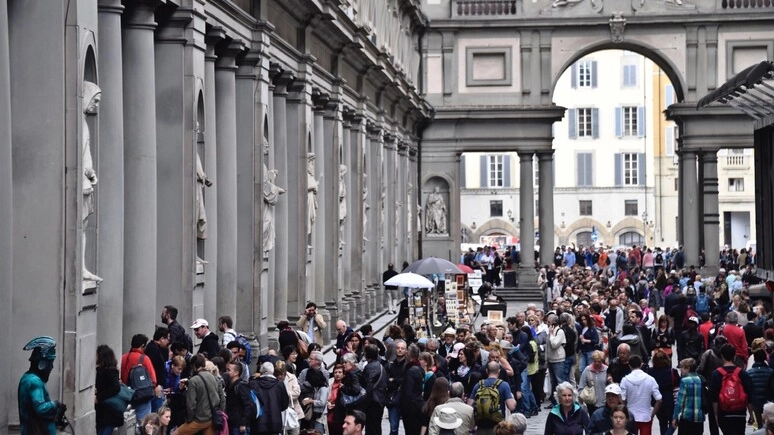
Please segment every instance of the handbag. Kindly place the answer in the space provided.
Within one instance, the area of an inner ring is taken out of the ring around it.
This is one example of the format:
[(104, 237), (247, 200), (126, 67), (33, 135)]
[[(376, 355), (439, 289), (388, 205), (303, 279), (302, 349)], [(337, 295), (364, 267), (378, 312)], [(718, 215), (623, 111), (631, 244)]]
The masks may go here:
[(308, 344), (303, 340), (298, 332), (296, 332), (297, 340), (297, 352), (301, 358), (308, 358), (309, 354), (308, 348)]
[(349, 407), (357, 405), (361, 403), (365, 398), (367, 393), (365, 389), (361, 387), (359, 392), (357, 395), (353, 395), (341, 394), (341, 402), (345, 407)]
[(291, 404), (287, 409), (282, 412), (283, 416), (283, 427), (288, 430), (300, 428), (300, 424), (298, 416)]
[(596, 402), (596, 392), (593, 379), (589, 379), (589, 383), (582, 389), (579, 395), (579, 399), (583, 402), (588, 405), (594, 405)]
[(134, 394), (134, 390), (128, 386), (120, 382), (120, 388), (118, 393), (111, 397), (103, 401), (103, 404), (116, 411), (123, 413), (127, 409)]
[(211, 401), (208, 387), (205, 379), (202, 377), (202, 381), (205, 387), (205, 390), (211, 411), (211, 419), (213, 427), (219, 435), (228, 435), (229, 431), (228, 426), (228, 418), (225, 412), (217, 408), (213, 407)]

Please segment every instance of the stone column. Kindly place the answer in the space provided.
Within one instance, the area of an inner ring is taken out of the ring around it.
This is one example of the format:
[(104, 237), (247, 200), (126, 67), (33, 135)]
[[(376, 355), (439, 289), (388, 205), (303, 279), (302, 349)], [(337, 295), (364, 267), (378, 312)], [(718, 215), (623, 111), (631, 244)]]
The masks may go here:
[(408, 247), (407, 260), (410, 264), (417, 259), (419, 226), (418, 221), (418, 210), (420, 185), (417, 175), (417, 167), (418, 151), (415, 144), (409, 148), (408, 163), (409, 166), (408, 171), (409, 176), (407, 181), (413, 185), (411, 195), (406, 198), (410, 201), (408, 208), (407, 219), (410, 220), (407, 226), (409, 233), (408, 239), (410, 243)]
[[(325, 281), (326, 269), (330, 267), (330, 254), (337, 251), (329, 251), (329, 247), (326, 242), (326, 236), (338, 229), (338, 190), (334, 191), (330, 186), (337, 184), (338, 178), (338, 154), (334, 152), (326, 152), (326, 148), (324, 120), (326, 106), (330, 98), (329, 94), (317, 93), (313, 94), (313, 140), (314, 154), (322, 157), (316, 161), (316, 178), (320, 179), (318, 191), (317, 229), (314, 233), (313, 248), (313, 274), (310, 278), (314, 284), (309, 298), (321, 306), (324, 301), (324, 287), (321, 287)], [(336, 173), (331, 169), (336, 168)]]
[(339, 160), (340, 137), (339, 102), (332, 98), (324, 105), (323, 130), (324, 149), (329, 150), (331, 164), (326, 166), (325, 178), (329, 179), (325, 189), (330, 189), (330, 197), (335, 199), (333, 207), (329, 212), (330, 224), (334, 228), (324, 232), (324, 242), (325, 246), (323, 254), (326, 258), (323, 269), (325, 275), (323, 281), (317, 281), (316, 285), (321, 285), (324, 292), (325, 309), (330, 313), (330, 320), (325, 342), (336, 335), (335, 324), (339, 319), (341, 311), (339, 305), (340, 298), (339, 261), (339, 241), (341, 236), (339, 232), (338, 196), (339, 190), (339, 165), (343, 162)]
[[(203, 259), (209, 263), (204, 266), (205, 272), (205, 278), (203, 302), (203, 311), (197, 314), (202, 317), (216, 322), (218, 316), (217, 305), (218, 284), (217, 273), (219, 263), (218, 258), (218, 191), (217, 187), (219, 183), (217, 159), (218, 155), (217, 146), (217, 127), (216, 88), (215, 81), (216, 45), (225, 38), (225, 31), (219, 27), (211, 27), (206, 34), (204, 99), (205, 116), (204, 125), (199, 127), (204, 131), (204, 149), (202, 157), (205, 172), (215, 184), (206, 190), (205, 199), (205, 209), (208, 221), (208, 236), (204, 246)], [(194, 319), (199, 317), (193, 315)]]
[[(0, 0), (0, 203), (5, 204), (0, 210), (0, 320), (0, 326), (6, 331), (12, 331), (13, 319), (12, 313), (13, 233), (13, 203), (12, 164), (11, 96), (9, 49), (9, 37), (8, 4), (7, 0)], [(5, 393), (0, 395), (0, 428), (7, 428), (9, 416), (9, 409), (12, 409), (10, 386), (6, 383)], [(3, 352), (0, 358), (0, 366), (6, 367), (5, 381), (10, 382), (11, 352)], [(11, 349), (14, 341), (14, 334), (6, 333), (0, 340), (0, 345), (5, 349)], [(120, 340), (120, 327), (116, 334)], [(15, 409), (11, 414), (16, 415)]]
[(124, 18), (123, 43), (124, 150), (125, 166), (124, 272), (123, 343), (128, 343), (129, 338), (140, 332), (151, 334), (158, 315), (158, 307), (148, 307), (156, 302), (157, 286), (157, 162), (154, 33), (156, 26), (154, 14), (156, 2), (138, 2), (133, 12)]
[(717, 275), (719, 268), (719, 259), (717, 253), (719, 246), (719, 234), (720, 226), (718, 196), (719, 191), (719, 187), (717, 165), (717, 150), (708, 150), (700, 153), (700, 163), (703, 167), (703, 193), (704, 197), (703, 204), (703, 230), (705, 243), (703, 247), (705, 251), (705, 266), (701, 276), (713, 276)]
[(182, 324), (191, 322), (192, 294), (196, 263), (196, 238), (194, 210), (196, 150), (197, 138), (195, 129), (193, 62), (189, 62), (193, 39), (189, 31), (193, 16), (193, 10), (181, 8), (169, 15), (164, 14), (165, 21), (160, 24), (155, 36), (155, 47), (157, 135), (157, 152), (158, 218), (157, 289), (155, 308), (170, 304), (181, 310), (177, 320)]
[(396, 254), (400, 263), (408, 260), (406, 245), (406, 210), (408, 206), (406, 203), (406, 184), (408, 183), (407, 160), (408, 144), (402, 140), (398, 145), (397, 156), (397, 178), (395, 182), (395, 187), (396, 199), (395, 203), (396, 207), (395, 211), (397, 215), (395, 216), (396, 234)]
[[(384, 137), (384, 160), (383, 183), (386, 196), (385, 200), (384, 239), (384, 246), (386, 258), (384, 258), (383, 263), (393, 263), (396, 271), (402, 270), (402, 260), (399, 261), (395, 250), (396, 226), (394, 219), (394, 209), (396, 202), (395, 186), (396, 178), (396, 166), (397, 148), (396, 137), (387, 132)], [(386, 269), (386, 264), (381, 266)]]
[[(98, 64), (102, 94), (99, 117), (99, 133), (100, 137), (99, 164), (100, 171), (110, 175), (100, 178), (99, 187), (100, 197), (97, 214), (100, 218), (100, 230), (97, 235), (98, 255), (97, 261), (103, 281), (99, 288), (98, 295), (97, 341), (108, 345), (115, 350), (124, 348), (122, 338), (124, 275), (124, 158), (122, 45), (121, 32), (121, 15), (124, 9), (120, 0), (100, 0), (98, 7), (99, 32), (98, 37), (99, 51)], [(0, 4), (0, 13), (4, 13), (4, 9)]]
[[(245, 48), (244, 42), (237, 40), (225, 40), (216, 47), (217, 59), (215, 69), (216, 112), (217, 134), (216, 144), (217, 150), (218, 181), (215, 187), (218, 192), (218, 241), (217, 245), (219, 261), (217, 272), (217, 316), (228, 315), (236, 318), (237, 292), (237, 188), (236, 114), (236, 99), (235, 76), (237, 69), (235, 59)], [(211, 323), (217, 319), (210, 319)]]
[(534, 281), (531, 277), (535, 275), (534, 260), (534, 203), (533, 182), (534, 178), (533, 167), (533, 160), (534, 152), (523, 151), (518, 153), (520, 160), (520, 183), (519, 194), (520, 208), (519, 215), (520, 231), (519, 235), (522, 260), (520, 274), (520, 287), (530, 287), (535, 285)]
[(699, 242), (699, 229), (701, 225), (700, 216), (698, 192), (697, 169), (696, 159), (697, 155), (695, 151), (684, 150), (680, 158), (680, 164), (683, 176), (680, 181), (682, 189), (683, 219), (682, 223), (683, 229), (683, 243), (685, 255), (685, 266), (695, 265), (698, 266)]
[(350, 128), (349, 165), (351, 208), (350, 219), (351, 241), (350, 245), (352, 269), (349, 286), (354, 300), (355, 314), (351, 321), (361, 324), (365, 318), (362, 305), (363, 291), (362, 271), (363, 263), (362, 249), (363, 239), (363, 202), (362, 198), (363, 184), (363, 176), (365, 169), (363, 162), (363, 139), (364, 119), (361, 113), (357, 113), (352, 117)]
[(551, 264), (553, 260), (554, 244), (554, 215), (553, 192), (553, 151), (538, 153), (539, 167), (539, 179), (540, 187), (538, 192), (539, 198), (539, 208), (538, 212), (540, 237), (540, 254), (541, 264)]
[(269, 287), (273, 294), (274, 299), (273, 310), (274, 315), (273, 324), (286, 319), (288, 312), (288, 259), (289, 247), (287, 242), (289, 230), (289, 203), (293, 194), (288, 183), (287, 140), (287, 120), (286, 116), (287, 104), (287, 88), (294, 80), (293, 74), (288, 71), (282, 71), (277, 65), (272, 65), (272, 75), (274, 84), (273, 99), (273, 135), (272, 148), (274, 159), (274, 167), (278, 172), (276, 180), (277, 185), (289, 191), (281, 198), (276, 206), (274, 219), (276, 232), (276, 242), (270, 257), (270, 269), (274, 271), (273, 284)]
[(286, 259), (278, 258), (278, 261), (284, 261), (288, 264), (286, 279), (288, 294), (286, 306), (288, 320), (295, 322), (303, 311), (306, 297), (306, 271), (309, 243), (307, 222), (308, 218), (307, 172), (308, 144), (305, 82), (299, 79), (288, 87), (289, 94), (287, 98), (286, 149), (288, 188), (288, 214), (290, 218), (286, 223), (288, 227), (286, 242), (289, 248)]
[(375, 243), (373, 235), (375, 208), (372, 185), (373, 179), (375, 176), (373, 149), (371, 145), (370, 122), (366, 121), (365, 126), (364, 144), (363, 149), (364, 154), (363, 156), (365, 167), (364, 172), (363, 189), (368, 192), (364, 200), (363, 213), (364, 224), (363, 229), (362, 256), (362, 288), (364, 292), (364, 303), (365, 317), (370, 318), (376, 311), (375, 296), (373, 274), (373, 258), (376, 254)]
[(261, 261), (261, 234), (256, 232), (256, 222), (262, 223), (262, 215), (258, 213), (263, 200), (260, 184), (262, 180), (262, 166), (256, 164), (263, 152), (261, 143), (260, 130), (256, 124), (259, 120), (256, 100), (257, 80), (257, 67), (260, 57), (258, 52), (247, 52), (237, 58), (238, 69), (236, 75), (236, 135), (237, 229), (237, 299), (235, 329), (248, 336), (254, 333), (259, 320), (255, 317), (260, 307), (255, 305), (256, 298), (254, 294), (259, 289), (254, 287), (254, 273), (261, 273), (254, 270), (254, 264)]

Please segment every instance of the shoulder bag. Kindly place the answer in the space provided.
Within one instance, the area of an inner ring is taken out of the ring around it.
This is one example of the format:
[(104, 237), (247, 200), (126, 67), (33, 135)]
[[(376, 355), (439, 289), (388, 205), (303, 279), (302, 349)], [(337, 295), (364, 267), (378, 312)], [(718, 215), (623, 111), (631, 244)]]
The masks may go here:
[(596, 405), (596, 391), (594, 386), (593, 373), (588, 376), (590, 376), (587, 384), (581, 391), (579, 395), (579, 399), (583, 402), (588, 405)]

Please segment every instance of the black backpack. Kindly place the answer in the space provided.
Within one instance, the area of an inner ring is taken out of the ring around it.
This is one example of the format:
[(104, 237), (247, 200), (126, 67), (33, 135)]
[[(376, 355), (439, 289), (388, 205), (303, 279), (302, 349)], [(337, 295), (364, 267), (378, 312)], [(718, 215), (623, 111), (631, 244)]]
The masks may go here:
[(146, 403), (154, 397), (154, 389), (152, 380), (147, 370), (142, 363), (146, 355), (141, 355), (139, 359), (138, 364), (130, 369), (128, 376), (129, 386), (135, 391), (130, 402), (133, 405)]

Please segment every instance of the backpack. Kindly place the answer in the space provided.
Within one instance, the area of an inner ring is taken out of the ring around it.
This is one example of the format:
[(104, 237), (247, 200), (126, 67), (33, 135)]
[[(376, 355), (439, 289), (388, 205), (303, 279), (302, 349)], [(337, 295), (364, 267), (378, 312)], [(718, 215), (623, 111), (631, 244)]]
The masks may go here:
[(709, 313), (709, 297), (704, 293), (699, 293), (697, 297), (695, 307), (697, 312), (700, 314)]
[(249, 366), (251, 359), (252, 348), (245, 336), (241, 334), (237, 334), (235, 339), (240, 345), (244, 347), (245, 353), (244, 363)]
[(129, 385), (134, 391), (131, 401), (133, 405), (145, 403), (152, 399), (154, 396), (154, 389), (152, 380), (147, 370), (142, 364), (145, 357), (145, 355), (141, 355), (139, 359), (138, 364), (130, 369), (128, 376)]
[(186, 344), (188, 348), (189, 353), (193, 353), (194, 351), (194, 347), (192, 337), (187, 332), (183, 334), (186, 340)]
[(739, 374), (741, 370), (739, 367), (735, 367), (730, 373), (723, 368), (718, 368), (721, 372), (722, 378), (718, 401), (720, 409), (725, 412), (731, 412), (744, 410), (747, 404), (747, 395), (744, 390)]
[(475, 420), (477, 424), (484, 424), (488, 426), (494, 426), (505, 419), (500, 409), (500, 396), (498, 388), (502, 384), (503, 380), (497, 379), (492, 386), (486, 386), (485, 380), (479, 381), (478, 388), (474, 399), (475, 405)]
[(254, 418), (250, 420), (258, 420), (263, 414), (263, 407), (259, 397), (251, 387), (250, 389), (250, 393), (253, 406), (255, 410)]
[(683, 318), (682, 325), (683, 329), (687, 329), (689, 327), (688, 322), (689, 324), (689, 318), (692, 317), (698, 317), (698, 314), (693, 309), (689, 307), (686, 312)]

